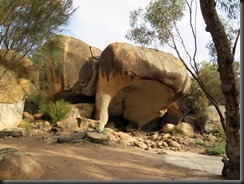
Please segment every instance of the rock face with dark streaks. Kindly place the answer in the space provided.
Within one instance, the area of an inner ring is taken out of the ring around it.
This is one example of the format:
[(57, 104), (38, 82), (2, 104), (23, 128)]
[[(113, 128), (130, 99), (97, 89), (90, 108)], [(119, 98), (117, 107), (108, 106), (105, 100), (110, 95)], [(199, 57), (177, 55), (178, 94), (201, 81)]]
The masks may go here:
[(45, 43), (44, 47), (45, 59), (45, 64), (47, 71), (47, 80), (49, 83), (49, 94), (52, 96), (65, 99), (70, 101), (75, 100), (81, 96), (86, 96), (91, 97), (95, 96), (96, 86), (96, 79), (98, 59), (101, 53), (101, 52), (98, 48), (89, 46), (89, 45), (82, 41), (72, 37), (62, 35), (58, 35), (53, 37)]
[(102, 53), (100, 58), (97, 82), (96, 105), (96, 109), (95, 118), (101, 122), (97, 126), (97, 130), (101, 132), (106, 124), (108, 120), (109, 115), (121, 115), (130, 122), (138, 125), (137, 129), (142, 127), (151, 121), (155, 119), (163, 116), (172, 103), (182, 96), (187, 93), (190, 88), (191, 83), (189, 75), (182, 62), (171, 54), (166, 53), (157, 50), (135, 46), (125, 43), (120, 43), (116, 42), (109, 45)]

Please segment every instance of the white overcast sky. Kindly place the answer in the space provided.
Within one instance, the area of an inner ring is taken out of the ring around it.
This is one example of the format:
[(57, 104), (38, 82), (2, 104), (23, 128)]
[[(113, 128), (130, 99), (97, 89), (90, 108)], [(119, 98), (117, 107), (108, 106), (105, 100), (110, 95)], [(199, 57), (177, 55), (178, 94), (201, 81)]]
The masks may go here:
[[(62, 34), (68, 35), (81, 40), (92, 46), (97, 47), (103, 51), (110, 43), (115, 42), (124, 42), (133, 43), (126, 39), (125, 36), (126, 32), (130, 29), (129, 22), (129, 15), (130, 11), (134, 10), (140, 7), (145, 7), (151, 0), (73, 0), (74, 7), (79, 7), (77, 11), (72, 15), (69, 23)], [(208, 50), (206, 47), (206, 43), (211, 39), (210, 34), (205, 31), (205, 24), (202, 18), (200, 10), (198, 10), (197, 23), (197, 39), (198, 44), (197, 61), (209, 60)], [(184, 39), (186, 43), (185, 43), (189, 52), (193, 52), (194, 44), (191, 33), (189, 25), (189, 17), (185, 16), (179, 24), (179, 28)], [(235, 60), (240, 61), (240, 47), (237, 48)], [(175, 53), (167, 48), (163, 47), (158, 49), (175, 54)]]

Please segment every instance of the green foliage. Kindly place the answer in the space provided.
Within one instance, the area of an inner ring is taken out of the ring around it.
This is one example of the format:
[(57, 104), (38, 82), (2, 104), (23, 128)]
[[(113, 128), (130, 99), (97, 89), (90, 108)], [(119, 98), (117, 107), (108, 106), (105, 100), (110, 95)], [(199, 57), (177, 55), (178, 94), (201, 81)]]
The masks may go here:
[(205, 143), (201, 141), (199, 141), (195, 142), (196, 145), (205, 146)]
[(31, 51), (35, 50), (44, 41), (55, 33), (61, 31), (60, 26), (66, 24), (68, 19), (72, 14), (76, 10), (72, 8), (73, 0), (49, 0), (45, 1), (35, 0), (25, 0), (21, 1), (11, 0), (0, 0), (0, 48), (4, 48), (14, 50), (18, 53), (20, 53), (23, 55), (31, 55)]
[(47, 91), (39, 89), (36, 90), (34, 90), (29, 96), (28, 94), (25, 104), (25, 111), (29, 112), (31, 114), (35, 113), (39, 108), (40, 105), (47, 102), (48, 100), (48, 96)]
[(226, 142), (224, 141), (220, 141), (222, 142), (217, 142), (213, 145), (214, 146), (206, 150), (207, 155), (208, 154), (215, 155), (223, 155), (225, 154), (225, 150)]
[(228, 1), (224, 0), (218, 0), (216, 1), (217, 3), (217, 7), (220, 9), (225, 11), (227, 15), (227, 18), (230, 19), (236, 19), (240, 18), (240, 1), (238, 0), (232, 0)]
[(31, 122), (32, 124), (31, 120), (27, 119), (24, 119), (24, 123), (25, 123), (23, 128), (24, 128), (26, 134), (29, 135), (30, 134), (32, 130), (32, 127)]
[(70, 103), (66, 102), (62, 99), (55, 102), (51, 102), (47, 104), (41, 104), (40, 107), (40, 112), (44, 114), (44, 115), (48, 117), (48, 118), (51, 122), (52, 126), (57, 126), (57, 122), (68, 117), (71, 111), (71, 107)]
[(145, 12), (140, 8), (131, 12), (130, 15), (130, 26), (131, 28), (126, 35), (126, 38), (142, 45), (149, 45), (158, 41), (162, 44), (166, 43), (169, 40), (172, 28), (175, 27), (176, 22), (180, 20), (184, 14), (183, 14), (185, 7), (185, 0), (152, 0), (146, 8)]
[(204, 61), (200, 63), (198, 65), (199, 71), (199, 76), (205, 85), (212, 95), (213, 97), (218, 103), (223, 105), (224, 103), (224, 98), (221, 90), (221, 83), (219, 73), (217, 70), (218, 68), (217, 66), (209, 62), (205, 61)]
[[(200, 78), (213, 97), (219, 105), (224, 105), (224, 97), (221, 90), (221, 83), (219, 73), (217, 70), (217, 66), (213, 63), (205, 61), (201, 61), (203, 62), (198, 63), (199, 72), (198, 73)], [(185, 109), (190, 109), (191, 113), (195, 114), (202, 110), (211, 104), (209, 100), (207, 98), (203, 91), (198, 84), (193, 78), (190, 92), (181, 99), (181, 106), (186, 106)], [(239, 62), (235, 62), (234, 65), (235, 74), (237, 78), (238, 79), (240, 69)], [(241, 80), (237, 80), (237, 87), (240, 88), (240, 81)]]

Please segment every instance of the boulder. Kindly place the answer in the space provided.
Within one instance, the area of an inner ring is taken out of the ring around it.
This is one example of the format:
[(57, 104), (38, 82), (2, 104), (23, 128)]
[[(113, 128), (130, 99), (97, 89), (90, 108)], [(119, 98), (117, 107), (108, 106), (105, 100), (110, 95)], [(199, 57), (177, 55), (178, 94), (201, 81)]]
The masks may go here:
[(0, 149), (0, 176), (1, 180), (33, 180), (40, 179), (41, 177), (44, 173), (44, 171), (41, 165), (34, 160), (31, 156), (14, 148), (3, 148), (5, 149)]
[(24, 132), (25, 133), (23, 129), (18, 127), (19, 128), (5, 128), (1, 130), (0, 131), (0, 138), (11, 136), (12, 137), (20, 137), (24, 136)]
[(6, 50), (0, 49), (0, 79), (1, 77), (0, 84), (0, 130), (7, 128), (17, 128), (19, 123), (21, 122), (23, 113), (26, 95), (29, 95), (38, 83), (39, 73), (31, 60), (11, 50)]
[(170, 133), (173, 129), (175, 126), (174, 124), (168, 123), (164, 125), (162, 129), (162, 132), (165, 133)]
[(162, 124), (169, 123), (169, 122), (175, 124), (175, 125), (180, 121), (183, 114), (183, 113), (180, 108), (179, 103), (175, 102), (168, 108), (168, 109), (164, 116), (162, 118), (161, 122)]
[(189, 136), (193, 136), (194, 134), (194, 127), (193, 127), (189, 124), (185, 122), (182, 122), (177, 125), (176, 126), (177, 129), (184, 135)]
[(98, 48), (92, 47), (85, 43), (75, 38), (62, 35), (58, 35), (53, 37), (44, 44), (45, 66), (47, 70), (47, 80), (50, 84), (48, 89), (49, 93), (52, 97), (61, 98), (72, 102), (73, 101), (79, 99), (80, 96), (95, 96), (96, 86), (97, 63), (101, 52)]
[(39, 77), (39, 72), (37, 68), (36, 68), (31, 60), (26, 57), (24, 57), (16, 52), (11, 50), (7, 50), (1, 49), (0, 52), (0, 61), (2, 65), (6, 67), (10, 70), (14, 72), (19, 80), (23, 79), (21, 80), (24, 80), (19, 82), (23, 85), (25, 85), (26, 90), (30, 90), (31, 86), (32, 88), (34, 83), (34, 85), (38, 85)]
[(25, 98), (24, 100), (25, 95), (24, 91), (23, 91), (21, 86), (18, 82), (18, 80), (16, 74), (10, 70), (2, 66), (0, 66), (0, 74), (1, 78), (0, 83), (0, 130), (4, 129), (5, 128), (14, 128), (18, 127), (18, 125), (22, 120)]
[[(195, 117), (196, 120), (198, 125), (202, 131), (211, 132), (217, 132), (221, 130), (222, 128), (222, 127), (219, 116), (217, 112), (215, 107), (213, 106), (208, 106), (202, 111), (198, 113)], [(219, 106), (220, 110), (225, 117), (225, 106)]]
[(195, 116), (191, 115), (186, 115), (183, 119), (183, 121), (189, 124), (193, 127), (194, 131), (195, 132), (199, 132), (200, 130), (200, 129), (195, 118)]
[(161, 117), (165, 114), (172, 103), (189, 91), (191, 83), (189, 75), (183, 63), (177, 58), (172, 55), (158, 50), (135, 46), (125, 43), (120, 43), (116, 42), (109, 45), (102, 53), (99, 62), (98, 79), (97, 83), (96, 104), (95, 119), (100, 121), (98, 128), (98, 131), (102, 131), (108, 120), (109, 115), (111, 116), (122, 115), (127, 120), (133, 123), (136, 123), (138, 129), (153, 120)]
[(72, 104), (71, 107), (71, 111), (69, 117), (66, 118), (58, 122), (57, 123), (58, 126), (62, 128), (69, 129), (78, 129), (76, 128), (87, 129), (89, 126), (94, 127), (95, 127), (95, 120), (90, 119), (92, 115), (93, 111), (95, 107), (95, 104), (89, 103), (81, 103), (77, 104)]
[(72, 107), (70, 115), (71, 116), (78, 118), (91, 118), (95, 107), (95, 104), (91, 103), (79, 103), (77, 104), (72, 104), (71, 107)]

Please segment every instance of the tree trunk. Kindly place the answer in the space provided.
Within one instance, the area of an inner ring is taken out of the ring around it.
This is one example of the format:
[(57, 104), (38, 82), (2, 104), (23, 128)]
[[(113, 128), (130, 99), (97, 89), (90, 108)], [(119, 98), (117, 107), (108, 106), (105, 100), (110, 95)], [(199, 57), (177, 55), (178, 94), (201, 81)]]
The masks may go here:
[(215, 7), (216, 5), (215, 0), (200, 0), (200, 5), (202, 14), (204, 19), (207, 26), (206, 31), (210, 32), (211, 36), (216, 48), (217, 52), (218, 72), (220, 73), (221, 85), (221, 89), (224, 95), (225, 100), (226, 114), (226, 135), (227, 139), (226, 152), (227, 159), (224, 163), (223, 174), (224, 172), (227, 179), (236, 180), (240, 180), (240, 111), (239, 100), (240, 102), (239, 90), (236, 85), (236, 81), (234, 73), (234, 57), (231, 51), (231, 47), (228, 41), (228, 39), (223, 26), (216, 11)]

